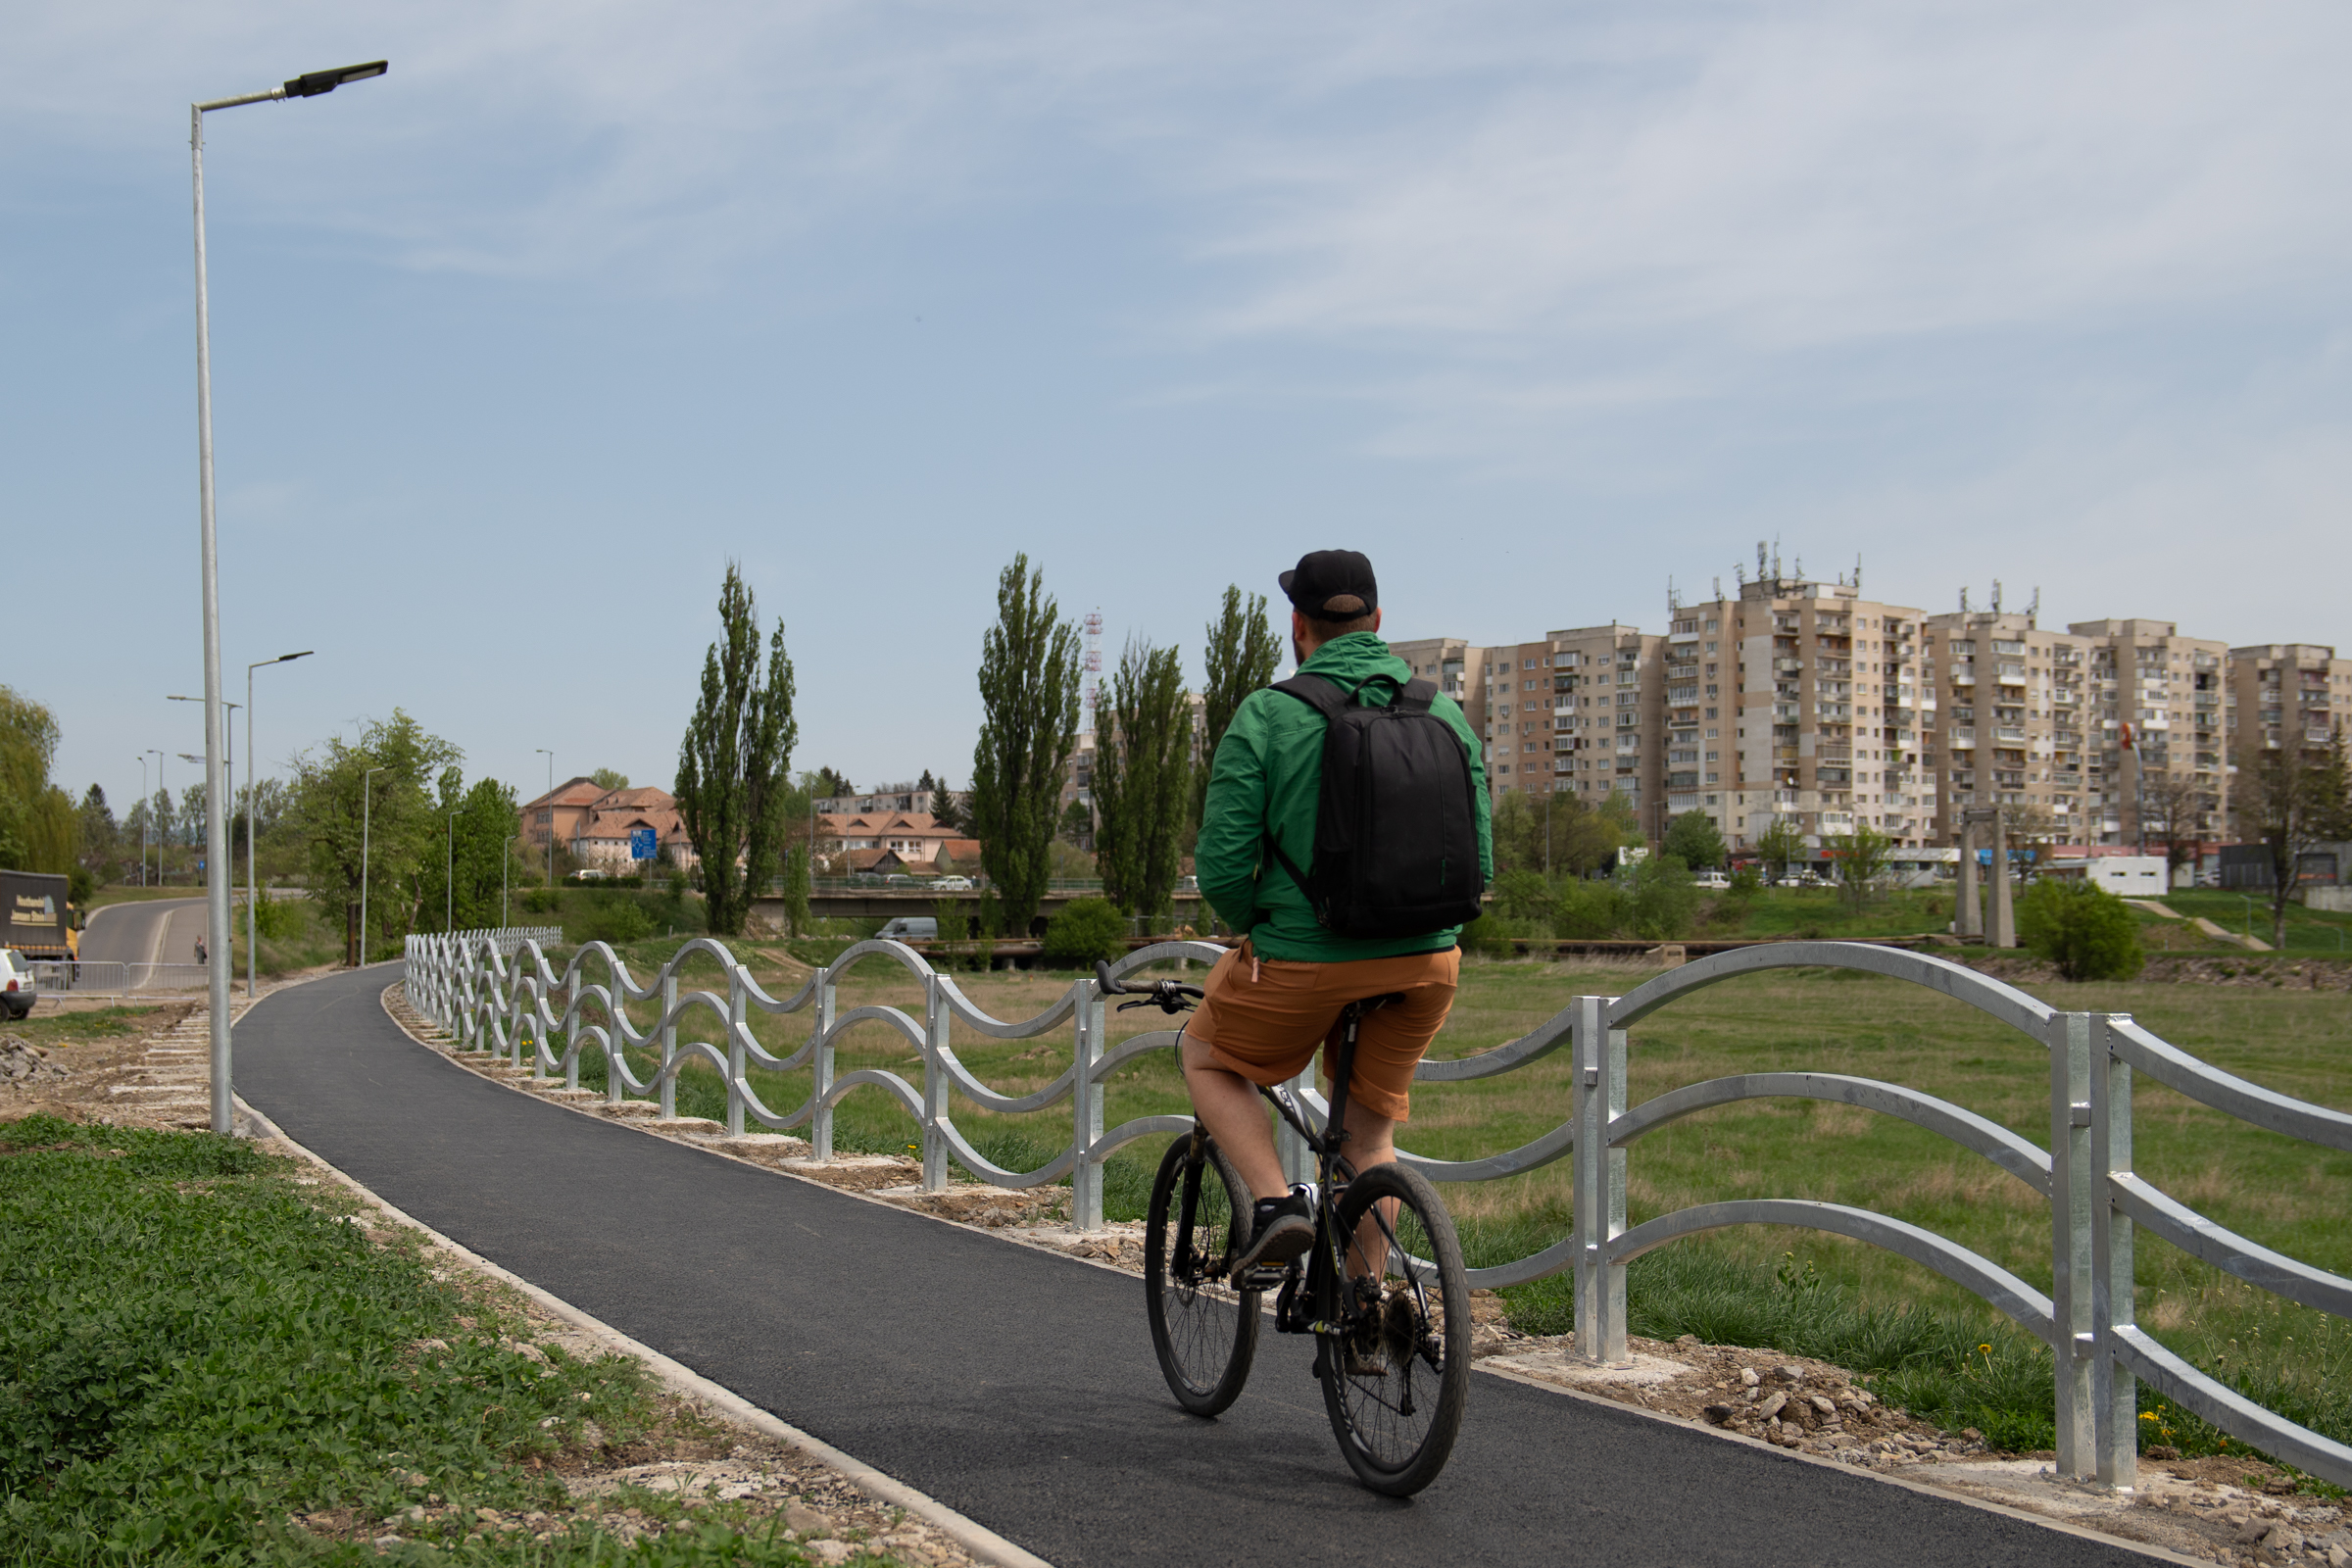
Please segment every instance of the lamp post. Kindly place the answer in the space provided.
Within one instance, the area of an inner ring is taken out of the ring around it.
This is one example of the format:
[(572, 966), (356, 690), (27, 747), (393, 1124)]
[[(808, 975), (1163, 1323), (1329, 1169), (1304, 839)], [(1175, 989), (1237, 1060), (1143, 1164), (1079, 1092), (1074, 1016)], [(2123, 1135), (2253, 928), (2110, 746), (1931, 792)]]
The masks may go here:
[[(224, 810), (233, 811), (233, 775), (226, 759), (233, 754), (233, 712), (240, 705), (224, 704), (229, 750), (225, 753), (221, 771), (223, 791), (228, 795), (228, 804)], [(211, 884), (215, 874), (209, 831), (206, 870), (207, 901), (209, 906)], [(207, 920), (207, 949), (219, 949), (218, 935)], [(179, 754), (182, 760), (197, 764), (203, 763), (206, 759), (192, 754)], [(233, 857), (226, 857), (228, 871), (228, 887), (233, 890)], [(204, 699), (182, 696), (169, 696), (167, 700), (184, 702), (200, 702)], [(230, 956), (223, 960), (233, 976), (233, 945), (225, 950)], [(208, 799), (207, 810), (208, 828), (211, 818), (211, 805)]]
[(505, 838), (502, 844), (502, 909), (501, 930), (505, 930), (509, 924), (509, 871), (511, 864), (511, 846), (520, 835)]
[(554, 842), (552, 789), (553, 764), (554, 753), (551, 749), (539, 748), (534, 750), (548, 758), (548, 789), (546, 798), (550, 798), (548, 808), (548, 829), (546, 866), (547, 886), (552, 890), (552, 876)]
[(141, 821), (142, 831), (140, 887), (144, 890), (147, 886), (147, 847), (152, 814), (152, 806), (148, 802), (146, 786), (146, 754), (142, 753), (137, 760), (142, 769)]
[[(222, 802), (226, 764), (226, 741), (221, 703), (216, 518), (209, 360), (209, 331), (203, 184), (203, 116), (208, 112), (258, 102), (323, 95), (347, 83), (384, 74), (389, 65), (381, 61), (301, 75), (270, 90), (190, 105), (197, 344), (197, 415), (199, 445), (202, 609), (205, 676), (208, 865), (220, 865), (227, 859), (227, 819)], [(209, 987), (211, 1124), (215, 1134), (232, 1133), (228, 965), (212, 968)], [(207, 925), (215, 947), (225, 945), (229, 934), (228, 879), (216, 876), (208, 881)]]
[(364, 809), (363, 814), (363, 848), (360, 945), (357, 967), (365, 967), (368, 936), (368, 906), (369, 875), (369, 840), (371, 809), (371, 780), (373, 772), (388, 770), (389, 763), (364, 770), (363, 781)]
[(248, 779), (247, 823), (248, 845), (247, 864), (248, 902), (247, 936), (249, 1001), (257, 994), (258, 974), (258, 921), (256, 910), (258, 897), (256, 824), (258, 779), (255, 772), (253, 712), (254, 673), (257, 668), (310, 657), (314, 651), (303, 651), (248, 664)]
[[(166, 824), (158, 823), (156, 827), (156, 881), (158, 886), (162, 886), (166, 879), (164, 860), (168, 842), (165, 836)], [(161, 749), (149, 748), (146, 753), (155, 757), (157, 761), (156, 781), (158, 795), (166, 791), (165, 778), (166, 755)], [(154, 805), (150, 801), (150, 815), (154, 815)]]

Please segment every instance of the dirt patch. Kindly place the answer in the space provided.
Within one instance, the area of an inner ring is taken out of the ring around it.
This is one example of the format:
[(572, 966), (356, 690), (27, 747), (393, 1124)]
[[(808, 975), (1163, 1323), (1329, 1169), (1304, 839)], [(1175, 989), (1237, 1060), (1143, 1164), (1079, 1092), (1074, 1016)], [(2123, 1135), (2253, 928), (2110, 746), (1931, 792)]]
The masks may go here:
[[(2167, 983), (2325, 991), (2352, 991), (2352, 964), (2322, 959), (2298, 959), (2250, 954), (2239, 956), (2179, 956), (2152, 955), (2135, 980), (2140, 983)], [(2034, 957), (2021, 956), (1971, 956), (1960, 960), (1981, 973), (2010, 984), (2056, 984), (2061, 979), (2053, 965)]]

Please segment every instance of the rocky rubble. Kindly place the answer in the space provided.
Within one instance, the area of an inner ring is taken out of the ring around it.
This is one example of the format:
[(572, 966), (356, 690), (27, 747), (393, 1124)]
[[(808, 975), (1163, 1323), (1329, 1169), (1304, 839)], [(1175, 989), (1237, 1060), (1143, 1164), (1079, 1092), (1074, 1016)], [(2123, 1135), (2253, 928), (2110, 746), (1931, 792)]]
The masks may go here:
[(52, 1060), (47, 1051), (19, 1036), (0, 1036), (0, 1082), (15, 1086), (32, 1086), (46, 1081), (73, 1077), (73, 1072), (63, 1064)]

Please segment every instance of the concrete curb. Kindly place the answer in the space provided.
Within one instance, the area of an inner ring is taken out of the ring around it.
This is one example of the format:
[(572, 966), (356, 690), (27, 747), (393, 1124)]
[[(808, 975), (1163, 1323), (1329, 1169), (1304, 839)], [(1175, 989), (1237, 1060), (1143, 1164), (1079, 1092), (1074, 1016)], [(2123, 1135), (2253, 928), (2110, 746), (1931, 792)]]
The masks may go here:
[(671, 1391), (699, 1399), (743, 1426), (791, 1445), (828, 1464), (875, 1498), (925, 1520), (980, 1559), (1003, 1568), (1054, 1568), (1049, 1562), (915, 1489), (786, 1422), (721, 1385), (695, 1372), (415, 1219), (294, 1140), (239, 1097), (233, 1102), (255, 1128), (284, 1144), (294, 1153), (394, 1222), (416, 1231), (474, 1269), (517, 1291), (547, 1310), (585, 1332), (606, 1349), (643, 1361)]

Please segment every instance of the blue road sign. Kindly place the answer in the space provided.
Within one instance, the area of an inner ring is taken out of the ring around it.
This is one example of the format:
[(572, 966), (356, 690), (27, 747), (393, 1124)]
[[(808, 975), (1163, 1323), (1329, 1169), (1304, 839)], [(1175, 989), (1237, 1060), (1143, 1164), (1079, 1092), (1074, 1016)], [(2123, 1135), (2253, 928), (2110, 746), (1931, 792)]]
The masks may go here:
[(631, 860), (648, 860), (657, 858), (658, 851), (656, 830), (650, 828), (638, 828), (632, 830), (630, 838)]

